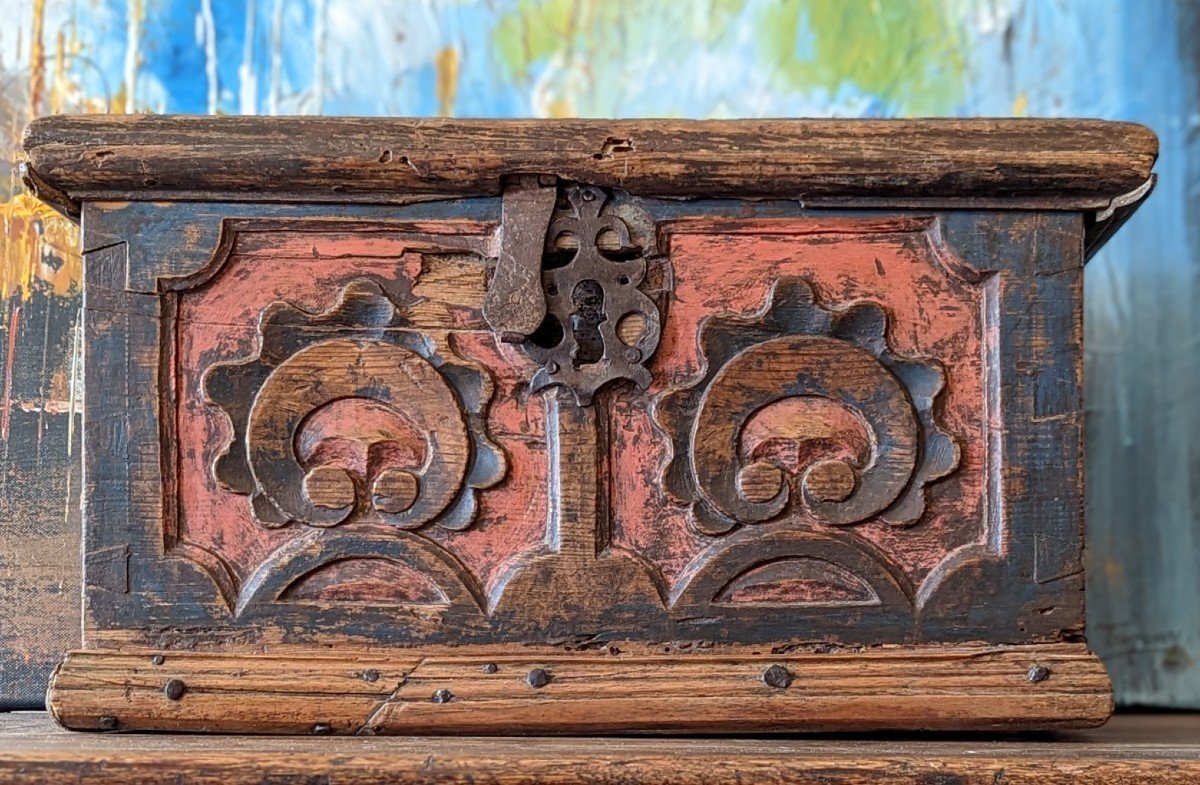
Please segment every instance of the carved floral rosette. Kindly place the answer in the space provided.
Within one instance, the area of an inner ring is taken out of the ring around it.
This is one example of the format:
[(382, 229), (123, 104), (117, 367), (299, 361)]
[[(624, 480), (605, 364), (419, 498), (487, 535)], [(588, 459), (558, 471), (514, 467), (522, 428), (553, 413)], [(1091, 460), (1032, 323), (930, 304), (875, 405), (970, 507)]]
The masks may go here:
[(656, 417), (673, 444), (673, 456), (664, 470), (664, 487), (671, 500), (691, 506), (696, 530), (717, 536), (744, 524), (758, 524), (792, 517), (826, 525), (845, 526), (876, 518), (896, 526), (912, 525), (923, 515), (925, 485), (952, 472), (959, 460), (958, 444), (938, 424), (935, 403), (945, 384), (945, 372), (935, 360), (899, 357), (887, 347), (887, 316), (881, 305), (859, 301), (837, 310), (820, 306), (809, 283), (796, 277), (778, 280), (763, 311), (755, 316), (720, 315), (707, 318), (700, 330), (699, 347), (707, 366), (703, 377), (689, 387), (667, 391), (656, 401)]
[(311, 313), (285, 302), (275, 302), (262, 313), (259, 325), (260, 350), (253, 357), (214, 365), (203, 378), (207, 399), (227, 414), (234, 435), (212, 468), (220, 486), (247, 497), (255, 520), (270, 529), (295, 523), (324, 528), (349, 521), (386, 524), (412, 530), (432, 522), (449, 529), (467, 528), (475, 516), (477, 490), (496, 485), (506, 473), (504, 452), (488, 438), (483, 416), (493, 389), (486, 371), (453, 355), (452, 346), (416, 331), (377, 281), (358, 278), (344, 288), (336, 305), (322, 313)]

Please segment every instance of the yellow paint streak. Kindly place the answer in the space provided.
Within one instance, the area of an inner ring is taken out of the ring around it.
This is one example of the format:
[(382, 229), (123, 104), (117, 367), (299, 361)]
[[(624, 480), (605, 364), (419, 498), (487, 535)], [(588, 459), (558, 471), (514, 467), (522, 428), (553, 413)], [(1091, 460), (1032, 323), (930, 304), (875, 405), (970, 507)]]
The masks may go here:
[(459, 77), (459, 55), (457, 49), (451, 45), (441, 49), (436, 55), (435, 62), (437, 78), (436, 83), (436, 89), (439, 106), (439, 113), (443, 116), (453, 116)]
[[(72, 77), (70, 64), (81, 56), (83, 47), (73, 22), (52, 33), (44, 33), (45, 0), (36, 0), (33, 4), (28, 101), (10, 105), (0, 136), (11, 163), (9, 180), (0, 184), (0, 297), (7, 299), (15, 295), (27, 302), (35, 291), (62, 296), (78, 295), (82, 285), (82, 265), (77, 227), (70, 221), (22, 190), (16, 174), (21, 157), (19, 135), (32, 117), (42, 113), (95, 113), (109, 110), (107, 98), (86, 96), (82, 86)], [(51, 380), (56, 390), (65, 390), (69, 383), (65, 376)], [(49, 55), (44, 36), (52, 35)]]
[(1023, 91), (1020, 91), (1014, 100), (1011, 109), (1011, 114), (1016, 117), (1020, 117), (1025, 115), (1027, 111), (1029, 102), (1027, 94)]
[(577, 116), (577, 110), (572, 99), (568, 96), (554, 96), (546, 105), (546, 112), (548, 117), (557, 119), (564, 118), (573, 118)]
[(66, 295), (78, 292), (82, 274), (82, 262), (78, 250), (78, 231), (73, 223), (28, 194), (20, 193), (8, 201), (0, 203), (0, 233), (4, 234), (3, 257), (0, 261), (0, 296), (7, 298), (18, 292), (25, 301), (29, 299), (35, 289), (42, 289), (58, 295)]

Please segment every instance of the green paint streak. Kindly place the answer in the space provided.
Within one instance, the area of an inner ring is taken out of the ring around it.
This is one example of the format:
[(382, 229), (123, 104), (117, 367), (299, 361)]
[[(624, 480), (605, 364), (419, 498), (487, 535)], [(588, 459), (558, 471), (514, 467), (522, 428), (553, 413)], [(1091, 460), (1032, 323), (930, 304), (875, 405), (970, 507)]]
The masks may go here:
[(573, 28), (572, 15), (580, 9), (583, 3), (576, 5), (569, 2), (521, 0), (515, 10), (501, 18), (494, 29), (493, 35), (497, 54), (511, 76), (518, 79), (527, 79), (532, 65), (573, 44)]
[(642, 47), (711, 46), (731, 29), (733, 20), (743, 11), (747, 0), (707, 0), (692, 2), (664, 2), (660, 0), (520, 0), (515, 8), (501, 17), (493, 31), (493, 40), (498, 57), (510, 77), (520, 80), (529, 78), (532, 67), (550, 58), (557, 58), (568, 64), (585, 64), (588, 68), (603, 70), (640, 59), (647, 53)]
[(848, 85), (883, 102), (892, 112), (902, 115), (942, 114), (953, 110), (964, 94), (968, 40), (960, 25), (962, 5), (941, 0), (795, 0), (775, 3), (763, 9), (756, 24), (762, 62), (782, 88), (796, 90), (824, 89), (833, 95)]
[[(873, 107), (886, 114), (912, 115), (952, 113), (964, 96), (969, 36), (962, 21), (977, 0), (711, 0), (666, 3), (660, 0), (521, 0), (498, 20), (492, 34), (496, 53), (507, 78), (519, 82), (531, 80), (542, 64), (553, 64), (552, 82), (540, 86), (552, 114), (603, 114), (621, 110), (621, 88), (613, 84), (636, 79), (639, 62), (671, 63), (671, 54), (702, 48), (715, 52), (744, 51), (736, 31), (749, 24), (754, 33), (751, 64), (766, 73), (774, 89), (791, 94), (870, 96), (882, 106)], [(671, 113), (667, 96), (661, 113)]]

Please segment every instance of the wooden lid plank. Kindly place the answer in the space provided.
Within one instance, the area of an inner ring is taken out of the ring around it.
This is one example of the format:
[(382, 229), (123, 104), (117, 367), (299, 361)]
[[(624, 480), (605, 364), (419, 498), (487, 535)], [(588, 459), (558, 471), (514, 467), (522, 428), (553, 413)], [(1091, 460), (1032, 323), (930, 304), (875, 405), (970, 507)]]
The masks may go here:
[(1063, 209), (1101, 206), (1147, 182), (1159, 147), (1152, 131), (1134, 123), (1060, 119), (797, 120), (478, 120), (373, 118), (92, 115), (37, 118), (24, 137), (29, 180), (42, 190), (73, 201), (127, 199), (354, 201), (392, 202), (424, 196), (474, 196), (499, 194), (502, 175), (531, 172), (621, 189), (640, 196), (782, 198), (818, 203), (860, 200), (1029, 201)]

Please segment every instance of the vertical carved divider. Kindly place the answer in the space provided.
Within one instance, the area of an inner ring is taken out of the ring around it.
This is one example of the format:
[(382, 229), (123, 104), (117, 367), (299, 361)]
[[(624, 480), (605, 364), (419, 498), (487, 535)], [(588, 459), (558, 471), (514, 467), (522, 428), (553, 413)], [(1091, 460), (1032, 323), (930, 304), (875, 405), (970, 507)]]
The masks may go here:
[(609, 389), (596, 396), (590, 405), (580, 405), (570, 388), (555, 386), (544, 393), (549, 460), (547, 524), (544, 544), (518, 557), (491, 591), (492, 621), (501, 628), (528, 630), (550, 637), (613, 634), (643, 635), (666, 622), (665, 601), (666, 589), (658, 569), (636, 553), (612, 546), (609, 538), (607, 449), (604, 429)]
[(599, 502), (607, 491), (603, 486), (607, 473), (600, 470), (601, 453), (598, 426), (605, 418), (597, 410), (604, 406), (603, 396), (597, 396), (592, 406), (580, 406), (575, 402), (574, 393), (564, 387), (554, 387), (544, 397), (549, 455), (548, 508), (546, 544), (566, 560), (591, 561), (606, 547), (601, 530), (601, 519), (605, 506)]
[[(638, 554), (611, 546), (606, 402), (616, 381), (631, 381), (643, 391), (651, 380), (644, 363), (658, 345), (660, 313), (655, 303), (639, 289), (646, 275), (646, 254), (653, 246), (652, 222), (641, 211), (622, 203), (606, 189), (574, 183), (550, 189), (545, 176), (514, 181), (506, 190), (503, 231), (513, 252), (500, 258), (488, 293), (488, 321), (503, 341), (511, 339), (514, 324), (524, 329), (545, 316), (542, 326), (524, 337), (524, 350), (541, 366), (530, 379), (531, 393), (543, 393), (548, 454), (546, 535), (542, 544), (512, 560), (488, 598), (493, 624), (501, 631), (529, 632), (540, 636), (582, 636), (614, 633), (645, 634), (648, 626), (664, 626), (666, 589), (659, 569)], [(641, 335), (622, 338), (617, 333), (618, 321), (640, 316)], [(539, 205), (547, 192), (555, 194), (554, 209), (544, 226)], [(518, 284), (527, 281), (534, 270), (540, 275), (539, 298)], [(542, 228), (538, 246), (529, 243), (532, 221)]]

